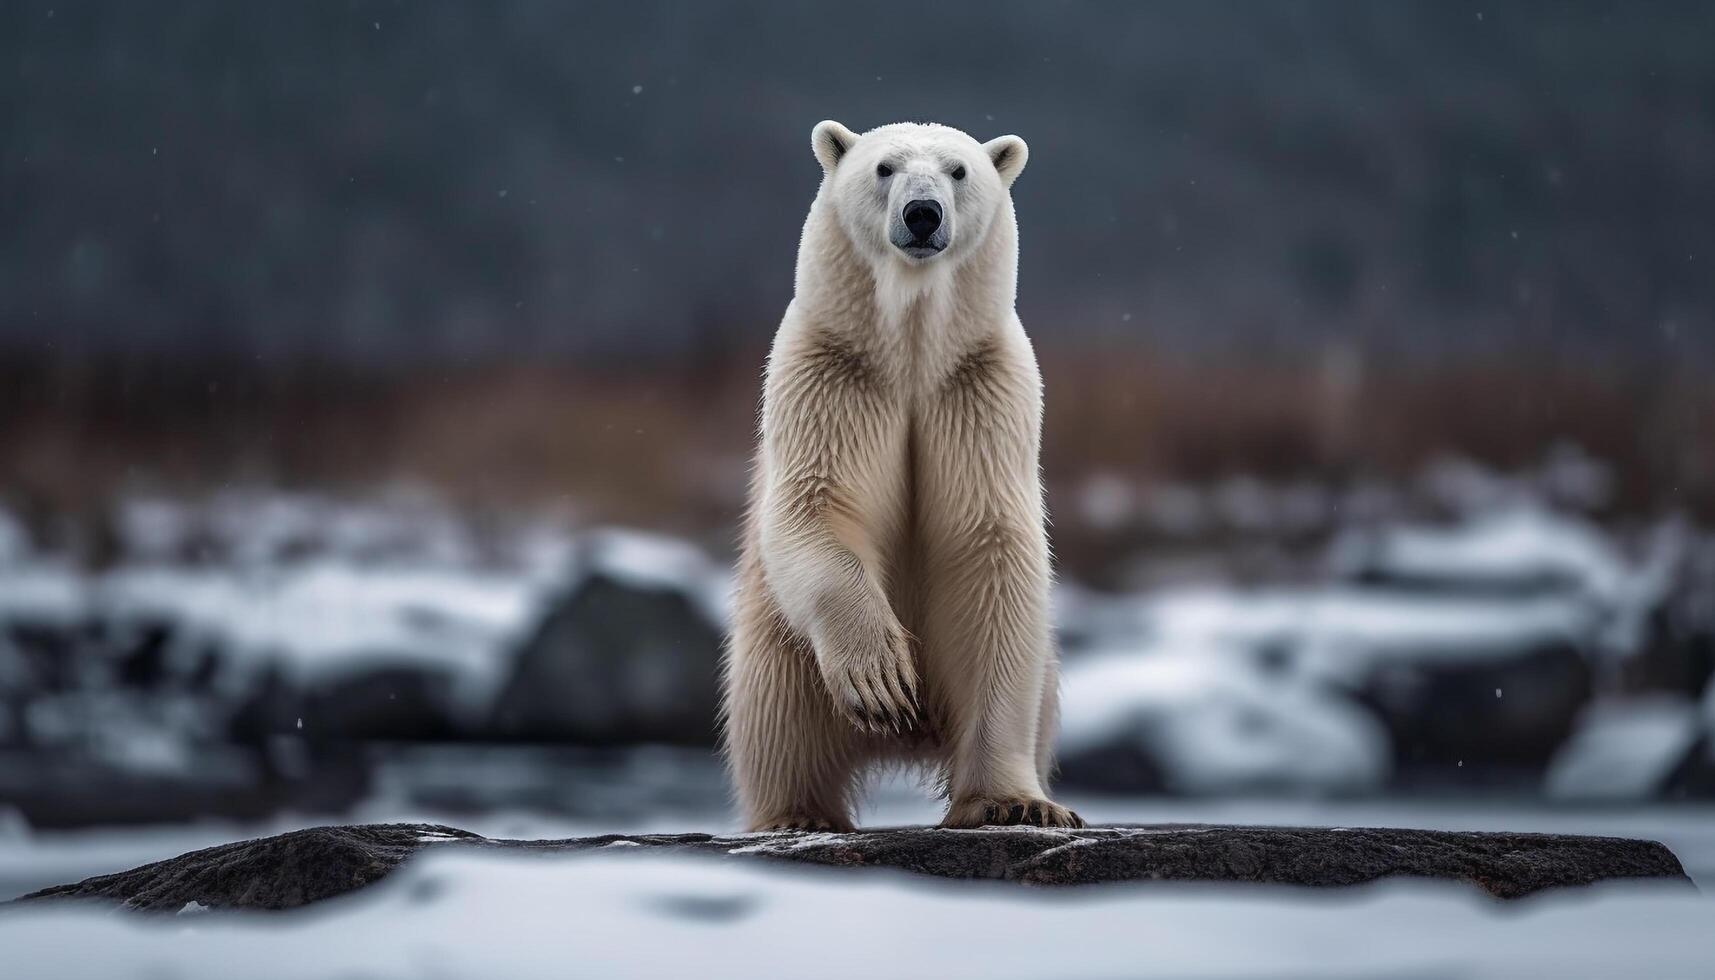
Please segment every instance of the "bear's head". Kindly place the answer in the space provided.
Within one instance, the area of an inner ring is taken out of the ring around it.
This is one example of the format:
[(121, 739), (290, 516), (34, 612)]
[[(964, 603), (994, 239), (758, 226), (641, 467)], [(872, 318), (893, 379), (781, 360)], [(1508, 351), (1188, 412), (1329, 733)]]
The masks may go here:
[(977, 249), (1010, 206), (1009, 187), (1027, 162), (1028, 148), (1021, 138), (1009, 134), (981, 144), (962, 131), (941, 125), (902, 123), (879, 127), (860, 135), (829, 119), (814, 126), (811, 145), (824, 170), (823, 196), (849, 238), (873, 262), (897, 261), (911, 267), (959, 261)]

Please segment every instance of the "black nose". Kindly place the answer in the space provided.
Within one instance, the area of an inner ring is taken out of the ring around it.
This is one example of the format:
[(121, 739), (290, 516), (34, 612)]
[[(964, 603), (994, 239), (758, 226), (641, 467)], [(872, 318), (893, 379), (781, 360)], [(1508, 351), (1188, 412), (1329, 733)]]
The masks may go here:
[(903, 214), (904, 222), (916, 241), (927, 241), (941, 225), (943, 214), (942, 207), (938, 202), (931, 200), (913, 200), (906, 205)]

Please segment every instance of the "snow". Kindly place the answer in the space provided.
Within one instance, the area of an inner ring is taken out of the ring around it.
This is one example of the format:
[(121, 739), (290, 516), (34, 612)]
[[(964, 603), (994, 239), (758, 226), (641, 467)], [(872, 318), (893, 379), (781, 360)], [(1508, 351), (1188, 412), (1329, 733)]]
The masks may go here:
[(1352, 539), (1336, 552), (1335, 562), (1348, 570), (1363, 567), (1405, 579), (1484, 586), (1571, 586), (1600, 601), (1618, 600), (1630, 568), (1606, 535), (1589, 522), (1534, 506), (1517, 506), (1478, 517), (1452, 527), (1398, 527), (1372, 540)]
[(63, 626), (74, 622), (85, 612), (84, 577), (67, 564), (51, 561), (11, 564), (0, 563), (0, 622)]
[(1580, 644), (1596, 623), (1596, 614), (1583, 603), (1559, 596), (1513, 599), (1422, 594), (1399, 589), (1362, 588), (1335, 585), (1323, 588), (1234, 589), (1219, 587), (1192, 587), (1165, 590), (1150, 596), (1100, 600), (1085, 594), (1080, 602), (1111, 637), (1140, 636), (1177, 646), (1198, 645), (1281, 651), (1303, 655), (1301, 668), (1353, 681), (1381, 660), (1470, 660), (1516, 656), (1519, 650), (1550, 644)]
[(276, 666), (298, 683), (311, 683), (354, 671), (401, 665), (444, 671), (458, 679), (455, 688), (475, 702), (484, 704), (507, 666), (503, 653), (534, 620), (546, 598), (543, 584), (517, 575), (458, 569), (371, 568), (332, 561), (318, 561), (248, 576), (224, 570), (162, 568), (122, 569), (96, 582), (93, 599), (108, 615), (174, 623), (186, 640), (205, 640), (219, 650), (230, 669)]
[[(225, 691), (246, 691), (266, 671), (277, 671), (291, 683), (305, 687), (379, 669), (412, 668), (448, 675), (456, 712), (472, 718), (488, 705), (510, 668), (510, 655), (555, 600), (586, 577), (599, 574), (631, 587), (684, 592), (712, 623), (725, 623), (730, 587), (728, 571), (688, 541), (613, 527), (577, 533), (554, 521), (516, 521), (478, 538), (471, 523), (424, 492), (395, 487), (373, 499), (354, 500), (247, 489), (191, 500), (138, 496), (120, 501), (113, 516), (120, 560), (107, 570), (89, 571), (54, 556), (29, 553), (22, 532), (10, 536), (11, 518), (0, 512), (0, 622), (71, 628), (88, 621), (121, 630), (154, 622), (172, 627), (169, 663), (190, 671), (207, 650), (216, 654)], [(0, 641), (0, 680), (16, 666)], [(37, 713), (52, 722), (53, 706)]]
[(638, 589), (680, 592), (688, 596), (712, 623), (724, 625), (729, 619), (732, 584), (729, 572), (693, 544), (671, 536), (628, 529), (607, 527), (590, 530), (578, 540), (580, 575), (601, 574), (615, 581)]
[(1569, 741), (1559, 749), (1550, 765), (1544, 782), (1547, 793), (1555, 799), (1626, 800), (1648, 799), (1658, 793), (1676, 765), (1680, 763), (1702, 732), (1697, 706), (1687, 698), (1663, 695), (1594, 704), (1583, 712)]
[(361, 500), (253, 488), (230, 489), (204, 498), (179, 499), (138, 495), (119, 501), (114, 519), (121, 549), (128, 564), (200, 562), (247, 567), (272, 567), (309, 557), (331, 557), (359, 564), (407, 563), (440, 566), (472, 566), (480, 563), (482, 549), (469, 523), (426, 490), (398, 485)]
[[(1195, 793), (1229, 793), (1259, 788), (1341, 793), (1381, 789), (1390, 774), (1388, 736), (1373, 714), (1350, 697), (1391, 667), (1430, 667), (1507, 660), (1538, 649), (1567, 648), (1592, 657), (1609, 648), (1637, 649), (1648, 614), (1669, 576), (1645, 574), (1672, 563), (1661, 559), (1643, 569), (1632, 567), (1593, 527), (1533, 510), (1518, 510), (1456, 528), (1396, 528), (1377, 537), (1349, 538), (1335, 550), (1337, 569), (1386, 568), (1395, 581), (1481, 583), (1550, 580), (1570, 588), (1469, 590), (1333, 583), (1244, 589), (1221, 585), (1183, 586), (1140, 596), (1105, 596), (1072, 587), (1056, 597), (1055, 616), (1069, 649), (1064, 668), (1061, 748), (1069, 757), (1103, 748), (1129, 746), (1162, 769), (1170, 789)], [(1234, 484), (1231, 520), (1262, 497), (1250, 488)], [(1614, 765), (1610, 762), (1569, 764), (1568, 774)], [(1670, 556), (1675, 548), (1661, 545), (1651, 553)], [(1684, 538), (1669, 528), (1662, 541)], [(1613, 746), (1636, 748), (1635, 738)]]
[(1603, 886), (1500, 905), (1465, 886), (1399, 881), (1349, 892), (1237, 886), (1121, 885), (1061, 892), (978, 882), (933, 882), (899, 873), (765, 867), (739, 861), (639, 853), (552, 858), (446, 851), (427, 855), (365, 893), (300, 912), (148, 918), (73, 907), (24, 908), (0, 918), (0, 947), (31, 976), (227, 978), (236, 962), (253, 978), (566, 976), (845, 977), (964, 975), (1273, 977), (1446, 976), (1695, 976), (1715, 970), (1715, 904), (1683, 888)]
[(1652, 615), (1665, 604), (1695, 552), (1695, 531), (1676, 516), (1661, 520), (1637, 538), (1634, 558), (1623, 553), (1616, 538), (1586, 520), (1548, 509), (1541, 501), (1532, 500), (1452, 526), (1398, 526), (1378, 532), (1347, 533), (1329, 552), (1335, 571), (1349, 577), (1381, 575), (1382, 579), (1443, 590), (1516, 597), (1555, 597), (1589, 606), (1587, 652), (1612, 660), (1626, 658), (1644, 646)]

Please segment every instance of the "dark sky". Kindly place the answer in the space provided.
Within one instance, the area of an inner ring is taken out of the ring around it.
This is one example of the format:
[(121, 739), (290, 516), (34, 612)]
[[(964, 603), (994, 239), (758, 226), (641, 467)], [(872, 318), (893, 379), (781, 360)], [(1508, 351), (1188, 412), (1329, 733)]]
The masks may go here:
[(1031, 143), (1031, 164), (1015, 189), (1023, 233), (1020, 307), (1039, 344), (1283, 348), (1348, 343), (1384, 350), (1585, 348), (1684, 358), (1715, 351), (1715, 7), (1708, 4), (1174, 3), (805, 4), (801, 3), (439, 3), (19, 2), (0, 6), (0, 344), (66, 352), (330, 354), (362, 360), (662, 355), (765, 343), (788, 297), (797, 233), (819, 177), (807, 133), (824, 116), (860, 129), (899, 119), (941, 120), (983, 139), (1013, 131)]

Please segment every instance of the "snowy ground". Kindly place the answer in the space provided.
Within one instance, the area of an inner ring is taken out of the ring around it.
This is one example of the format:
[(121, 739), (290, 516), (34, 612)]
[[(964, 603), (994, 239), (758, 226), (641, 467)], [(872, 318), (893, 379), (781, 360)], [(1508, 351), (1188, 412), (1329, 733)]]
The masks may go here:
[[(1715, 804), (1571, 809), (1500, 801), (1179, 799), (1065, 796), (1092, 823), (1189, 822), (1564, 832), (1650, 838), (1672, 847), (1703, 893), (1609, 886), (1501, 905), (1461, 886), (1406, 882), (1335, 892), (1236, 886), (1117, 886), (1061, 894), (922, 880), (889, 873), (871, 875), (714, 864), (690, 858), (526, 861), (443, 855), (409, 867), (375, 890), (310, 911), (271, 917), (187, 914), (170, 920), (138, 920), (105, 912), (62, 910), (0, 914), (0, 947), (22, 971), (0, 970), (6, 977), (227, 977), (235, 960), (257, 977), (806, 976), (941, 976), (968, 971), (1062, 977), (1501, 977), (1529, 973), (1557, 977), (1701, 977), (1715, 975)], [(143, 864), (197, 848), (329, 821), (285, 816), (262, 824), (199, 823), (185, 826), (44, 832), (0, 822), (0, 897)], [(416, 820), (450, 823), (493, 837), (556, 838), (609, 832), (731, 830), (732, 822), (718, 795), (704, 790), (639, 816), (572, 819), (517, 809), (476, 814), (439, 812), (376, 799), (343, 819), (352, 822)], [(891, 779), (876, 788), (861, 819), (868, 826), (928, 823), (939, 817), (937, 805), (909, 780)]]
[[(278, 917), (200, 916), (149, 922), (98, 912), (55, 910), (0, 914), (0, 976), (231, 976), (238, 960), (246, 976), (907, 976), (992, 971), (1053, 976), (1715, 976), (1715, 804), (1645, 802), (1701, 735), (1715, 731), (1715, 687), (1591, 703), (1539, 786), (1490, 800), (1387, 797), (1393, 755), (1382, 731), (1345, 693), (1380, 666), (1478, 663), (1554, 643), (1574, 647), (1604, 678), (1644, 645), (1637, 630), (1665, 585), (1659, 570), (1694, 550), (1715, 582), (1715, 537), (1670, 523), (1622, 547), (1575, 519), (1554, 519), (1537, 504), (1544, 492), (1452, 467), (1433, 481), (1459, 524), (1398, 525), (1336, 541), (1325, 580), (1243, 587), (1225, 579), (1102, 597), (1068, 586), (1056, 598), (1068, 637), (1064, 749), (1130, 743), (1150, 752), (1179, 792), (1256, 794), (1291, 789), (1292, 798), (1063, 797), (1092, 822), (1376, 826), (1583, 833), (1660, 839), (1681, 858), (1703, 895), (1608, 887), (1499, 907), (1466, 888), (1405, 882), (1340, 893), (1233, 887), (1115, 887), (1065, 895), (907, 879), (716, 865), (689, 859), (521, 863), (447, 854), (411, 867), (379, 889), (315, 910)], [(585, 571), (684, 592), (711, 622), (723, 618), (725, 571), (680, 541), (621, 533), (527, 526), (499, 544), (480, 544), (430, 503), (389, 501), (363, 509), (325, 501), (229, 497), (198, 509), (147, 501), (129, 506), (118, 527), (130, 561), (99, 573), (32, 556), (19, 530), (0, 518), (0, 621), (73, 623), (114, 610), (182, 625), (175, 655), (213, 647), (238, 681), (271, 667), (302, 679), (398, 660), (450, 672), (479, 710), (548, 597)], [(568, 765), (549, 755), (445, 746), (396, 749), (375, 771), (375, 799), (334, 819), (285, 813), (257, 824), (211, 822), (73, 831), (33, 830), (0, 807), (0, 899), (224, 842), (328, 822), (436, 821), (495, 837), (553, 838), (617, 831), (733, 830), (720, 776), (704, 754), (644, 749), (620, 764)], [(861, 819), (868, 826), (933, 823), (940, 812), (921, 790), (897, 779), (881, 785)], [(32, 731), (38, 745), (107, 744), (83, 727), (58, 732), (52, 697), (0, 727)], [(25, 697), (34, 661), (0, 650), (0, 688)], [(117, 717), (112, 748), (133, 768), (149, 729)], [(1246, 521), (1257, 496), (1240, 488), (1214, 498)], [(115, 682), (101, 676), (60, 696), (68, 705)], [(196, 728), (160, 724), (163, 736), (190, 740)], [(146, 692), (132, 700), (164, 711), (170, 699)], [(1384, 793), (1361, 801), (1325, 795)]]
[(0, 916), (0, 946), (20, 976), (229, 978), (239, 962), (246, 977), (354, 977), (839, 977), (992, 975), (1074, 977), (1700, 977), (1715, 973), (1715, 901), (1679, 888), (1606, 886), (1501, 905), (1467, 888), (1436, 883), (1391, 882), (1353, 891), (1325, 892), (1253, 887), (1111, 886), (1066, 893), (981, 883), (938, 883), (894, 873), (771, 868), (681, 857), (633, 855), (556, 860), (443, 853), (416, 862), (371, 891), (306, 911), (278, 915), (214, 915), (190, 906), (171, 919), (144, 919), (85, 909), (35, 909)]

